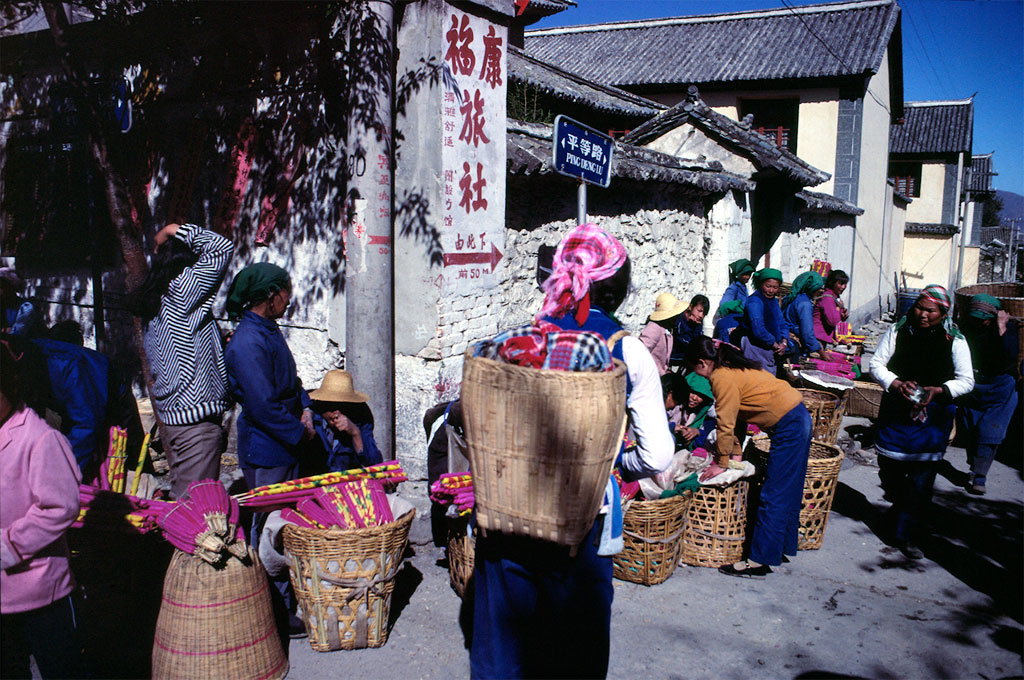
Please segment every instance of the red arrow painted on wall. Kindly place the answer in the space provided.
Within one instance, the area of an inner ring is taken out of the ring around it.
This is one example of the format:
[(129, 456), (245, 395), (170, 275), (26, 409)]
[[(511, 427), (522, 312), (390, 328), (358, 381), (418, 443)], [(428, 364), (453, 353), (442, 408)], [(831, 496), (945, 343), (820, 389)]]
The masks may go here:
[(369, 235), (368, 245), (390, 245), (391, 241), (390, 236)]
[(492, 249), (490, 253), (484, 252), (475, 252), (443, 253), (444, 266), (462, 265), (471, 264), (484, 264), (489, 263), (493, 273), (497, 264), (503, 256), (492, 242)]

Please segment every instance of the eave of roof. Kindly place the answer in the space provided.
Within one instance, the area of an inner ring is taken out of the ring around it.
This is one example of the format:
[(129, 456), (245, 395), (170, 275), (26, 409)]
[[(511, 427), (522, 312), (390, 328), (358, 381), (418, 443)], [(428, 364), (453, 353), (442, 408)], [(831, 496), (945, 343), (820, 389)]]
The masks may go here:
[(687, 97), (678, 104), (634, 129), (623, 138), (623, 142), (641, 146), (650, 143), (687, 122), (691, 123), (735, 150), (746, 152), (760, 169), (772, 168), (803, 186), (816, 186), (828, 180), (832, 175), (809, 164), (785, 148), (780, 147), (771, 140), (743, 124), (715, 111), (702, 100), (696, 87), (691, 85), (688, 89)]
[(510, 80), (528, 84), (555, 98), (609, 113), (647, 119), (666, 109), (665, 105), (613, 87), (598, 84), (530, 56), (518, 47), (510, 46), (508, 52), (508, 72)]
[(889, 145), (891, 155), (918, 154), (970, 154), (973, 140), (973, 98), (963, 100), (911, 102), (905, 102), (903, 121), (890, 126)]
[(951, 236), (959, 232), (959, 228), (955, 225), (951, 224), (937, 223), (917, 223), (907, 222), (905, 226), (905, 233), (915, 235), (928, 235)]
[[(730, 190), (753, 191), (754, 181), (723, 171), (717, 162), (685, 161), (676, 157), (616, 141), (613, 152), (612, 176), (642, 182), (657, 182), (681, 185), (705, 195), (724, 193)], [(552, 126), (509, 120), (507, 136), (508, 156), (508, 171), (515, 175), (546, 175), (555, 173), (552, 163)]]
[[(624, 86), (726, 82), (869, 75), (879, 72), (883, 56), (899, 27), (899, 6), (892, 0), (866, 0), (747, 12), (601, 24), (529, 31), (525, 35), (528, 52), (595, 81)], [(889, 74), (901, 81), (901, 73)]]
[(804, 203), (806, 207), (805, 211), (809, 212), (832, 213), (839, 213), (854, 216), (858, 216), (864, 214), (864, 209), (840, 198), (827, 194), (805, 190), (796, 193), (796, 197)]

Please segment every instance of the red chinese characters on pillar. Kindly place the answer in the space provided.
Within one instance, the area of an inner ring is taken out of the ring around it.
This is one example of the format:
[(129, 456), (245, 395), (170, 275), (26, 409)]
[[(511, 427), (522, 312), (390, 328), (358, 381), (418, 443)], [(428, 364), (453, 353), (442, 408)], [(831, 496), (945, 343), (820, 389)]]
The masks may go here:
[(483, 196), (483, 189), (487, 186), (487, 182), (483, 177), (483, 164), (478, 162), (476, 166), (477, 181), (473, 181), (470, 163), (464, 161), (463, 166), (464, 175), (460, 178), (459, 186), (462, 191), (462, 197), (458, 206), (465, 208), (467, 214), (474, 211), (487, 209), (488, 202)]
[(445, 60), (451, 62), (451, 68), (454, 75), (471, 75), (475, 67), (476, 59), (470, 45), (473, 39), (473, 31), (469, 24), (469, 15), (463, 15), (460, 23), (458, 18), (454, 13), (451, 17), (451, 27), (446, 33), (446, 39), (448, 43), (448, 48), (445, 55)]
[(474, 96), (471, 101), (468, 90), (464, 90), (464, 104), (459, 108), (464, 117), (463, 126), (459, 136), (460, 141), (463, 140), (477, 148), (481, 140), (485, 144), (489, 143), (489, 138), (485, 135), (484, 126), (486, 120), (483, 114), (484, 100), (481, 94), (480, 90), (476, 90)]
[(482, 62), (482, 67), (479, 78), (485, 81), (493, 89), (498, 85), (502, 84), (501, 63), (501, 46), (503, 42), (502, 38), (496, 36), (494, 27), (490, 26), (487, 35), (483, 37), (484, 51)]

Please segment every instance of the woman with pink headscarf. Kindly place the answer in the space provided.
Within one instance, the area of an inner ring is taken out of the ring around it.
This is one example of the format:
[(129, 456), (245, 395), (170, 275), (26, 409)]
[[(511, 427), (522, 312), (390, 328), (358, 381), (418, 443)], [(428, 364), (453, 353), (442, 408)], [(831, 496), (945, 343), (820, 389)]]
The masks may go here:
[[(477, 537), (474, 579), (474, 620), (470, 659), (473, 678), (566, 677), (604, 678), (607, 673), (612, 592), (612, 554), (621, 550), (621, 513), (616, 528), (614, 506), (596, 517), (590, 535), (578, 546), (571, 548), (521, 536), (506, 536), (494, 531)], [(537, 319), (552, 323), (563, 329), (592, 331), (613, 342), (612, 355), (625, 363), (627, 371), (627, 410), (637, 449), (622, 453), (618, 464), (625, 474), (635, 478), (653, 476), (668, 466), (675, 449), (665, 413), (659, 375), (652, 356), (638, 339), (624, 334), (613, 314), (625, 298), (629, 288), (630, 262), (622, 243), (592, 223), (572, 229), (562, 240), (555, 253), (551, 275), (543, 284), (545, 299)]]

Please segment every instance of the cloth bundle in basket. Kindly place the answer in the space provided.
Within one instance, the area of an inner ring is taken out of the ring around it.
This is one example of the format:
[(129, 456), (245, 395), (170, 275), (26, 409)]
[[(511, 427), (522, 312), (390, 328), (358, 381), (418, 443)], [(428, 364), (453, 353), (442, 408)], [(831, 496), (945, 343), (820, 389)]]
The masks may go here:
[(462, 401), (467, 448), (473, 476), (477, 528), (532, 537), (564, 545), (577, 546), (589, 532), (598, 513), (614, 460), (621, 446), (625, 425), (625, 366), (617, 360), (611, 372), (571, 372), (523, 367), (475, 356), (467, 353), (463, 370)]
[(822, 391), (805, 388), (797, 388), (803, 398), (803, 402), (811, 416), (813, 425), (813, 439), (830, 444), (835, 444), (840, 430), (845, 405), (838, 396)]
[(218, 680), (225, 678), (284, 678), (289, 666), (278, 635), (271, 607), (267, 577), (254, 551), (250, 548), (245, 560), (230, 559), (220, 569), (179, 549), (175, 552), (165, 576), (162, 603), (157, 623), (152, 654), (152, 679), (204, 678)]
[(804, 487), (804, 492), (800, 516), (799, 540), (798, 550), (815, 550), (821, 547), (837, 485), (838, 476), (844, 455), (841, 449), (833, 445), (818, 441), (812, 441)]
[(687, 510), (681, 550), (681, 562), (690, 566), (716, 567), (738, 561), (742, 556), (743, 545), (746, 535), (748, 482), (740, 481), (725, 488), (703, 487), (695, 492)]
[(387, 642), (390, 607), (395, 577), (401, 564), (415, 512), (411, 508), (393, 522), (377, 526), (342, 530), (312, 529), (286, 523), (282, 533), (285, 551), (290, 562), (289, 569), (292, 586), (305, 623), (311, 647), (317, 652), (382, 646)]
[(648, 586), (662, 583), (673, 574), (679, 561), (686, 510), (690, 502), (691, 495), (687, 493), (657, 500), (631, 502), (624, 515), (623, 522), (624, 549), (613, 557), (613, 574), (615, 578)]

